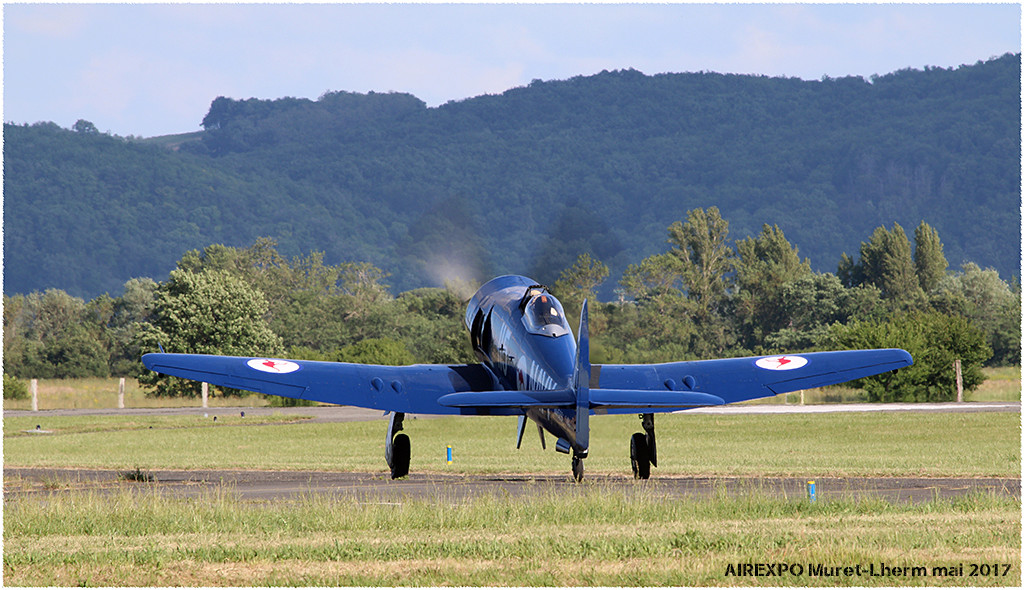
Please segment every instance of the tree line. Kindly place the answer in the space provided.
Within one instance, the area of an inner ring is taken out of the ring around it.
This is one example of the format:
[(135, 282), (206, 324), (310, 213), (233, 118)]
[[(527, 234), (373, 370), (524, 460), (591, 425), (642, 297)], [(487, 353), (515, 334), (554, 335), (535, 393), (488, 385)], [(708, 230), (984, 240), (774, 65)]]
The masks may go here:
[[(942, 400), (953, 394), (951, 362), (960, 358), (967, 390), (981, 384), (983, 364), (1020, 364), (1020, 284), (1004, 282), (995, 271), (969, 263), (950, 271), (937, 231), (922, 221), (913, 232), (913, 243), (900, 225), (877, 228), (854, 255), (843, 255), (835, 273), (816, 273), (778, 227), (765, 224), (758, 235), (730, 241), (728, 223), (717, 208), (695, 209), (667, 228), (668, 249), (628, 266), (609, 301), (599, 302), (597, 293), (609, 277), (609, 266), (585, 252), (550, 285), (572, 318), (577, 317), (584, 299), (591, 300), (591, 354), (593, 363), (646, 363), (827, 349), (901, 347), (912, 353), (916, 365), (897, 374), (881, 376), (860, 382), (871, 400)], [(148, 373), (141, 365), (140, 355), (162, 347), (167, 351), (391, 364), (474, 362), (462, 322), (465, 303), (478, 284), (455, 281), (442, 288), (419, 288), (391, 296), (384, 271), (368, 263), (325, 264), (323, 252), (285, 258), (270, 238), (261, 238), (245, 249), (216, 245), (184, 253), (165, 282), (144, 278), (129, 280), (118, 298), (104, 294), (87, 302), (56, 289), (4, 297), (4, 373), (21, 378), (75, 377), (116, 375), (137, 376), (157, 395), (197, 395), (198, 384)]]

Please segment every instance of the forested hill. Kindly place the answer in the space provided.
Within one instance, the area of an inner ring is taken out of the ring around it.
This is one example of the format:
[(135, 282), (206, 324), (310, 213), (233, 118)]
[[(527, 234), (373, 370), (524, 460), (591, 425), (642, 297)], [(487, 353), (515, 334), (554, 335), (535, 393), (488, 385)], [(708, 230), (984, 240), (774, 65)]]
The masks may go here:
[(626, 266), (667, 248), (666, 228), (693, 208), (718, 206), (734, 240), (757, 234), (763, 223), (777, 224), (819, 271), (834, 271), (843, 252), (855, 255), (876, 227), (897, 222), (909, 230), (923, 220), (938, 230), (952, 267), (966, 260), (995, 268), (1006, 278), (1020, 273), (1020, 55), (1008, 55), (971, 66), (901, 71), (867, 80), (857, 77), (815, 81), (708, 73), (649, 75), (630, 70), (545, 82), (431, 108), (408, 94), (328, 93), (318, 99), (214, 100), (197, 139), (173, 147), (108, 136), (82, 120), (70, 131), (52, 124), (4, 125), (4, 292), (21, 293), (55, 287), (80, 296), (119, 292), (127, 278), (147, 276), (162, 280), (185, 251), (217, 243), (244, 247), (260, 236), (275, 237), (283, 254), (323, 250), (328, 263), (367, 260), (389, 272), (394, 291), (439, 283), (452, 273), (481, 278), (514, 271), (551, 283), (585, 251), (611, 266), (610, 291)]

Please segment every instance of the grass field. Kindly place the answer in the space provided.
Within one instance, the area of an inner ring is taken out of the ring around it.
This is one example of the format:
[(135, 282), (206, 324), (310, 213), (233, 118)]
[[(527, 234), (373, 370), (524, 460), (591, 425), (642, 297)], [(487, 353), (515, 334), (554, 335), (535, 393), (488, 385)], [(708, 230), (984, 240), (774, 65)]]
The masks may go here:
[[(626, 493), (586, 482), (560, 494), (546, 492), (526, 498), (492, 495), (457, 501), (441, 492), (433, 499), (380, 504), (340, 495), (311, 495), (288, 501), (247, 502), (223, 487), (195, 500), (166, 496), (140, 482), (124, 482), (114, 491), (76, 490), (20, 497), (17, 481), (5, 480), (3, 578), (5, 586), (430, 586), (987, 586), (1020, 587), (1021, 507), (1019, 499), (984, 494), (910, 505), (875, 500), (774, 498), (753, 490), (748, 495), (668, 500), (641, 483)], [(804, 477), (890, 475), (1021, 477), (1019, 413), (871, 413), (791, 415), (684, 415), (657, 415), (659, 465), (654, 474), (800, 476)], [(281, 414), (268, 417), (135, 416), (61, 417), (38, 415), (4, 419), (4, 464), (10, 466), (102, 467), (122, 470), (218, 468), (347, 470), (385, 473), (383, 450), (386, 422), (316, 423)], [(412, 471), (464, 473), (569, 473), (568, 457), (540, 447), (531, 429), (518, 452), (515, 448), (515, 419), (507, 417), (407, 419), (406, 426), (413, 442)], [(635, 416), (595, 416), (587, 472), (629, 474), (628, 436), (640, 426)], [(734, 570), (746, 564), (787, 564), (803, 571), (757, 577)], [(445, 463), (445, 448), (454, 447), (455, 463)], [(38, 425), (52, 434), (25, 433)]]
[[(617, 492), (583, 484), (567, 493), (521, 498), (484, 496), (457, 503), (444, 497), (390, 504), (360, 504), (350, 497), (320, 495), (266, 504), (243, 503), (226, 490), (193, 500), (124, 492), (112, 497), (85, 492), (4, 503), (4, 585), (195, 586), (399, 586), (689, 586), (693, 585), (844, 586), (1020, 586), (1020, 502), (986, 495), (912, 505), (895, 505), (874, 501), (790, 501), (757, 496), (667, 501), (639, 486), (635, 492)], [(784, 564), (801, 573), (756, 577), (730, 572), (730, 566), (752, 563)], [(894, 567), (922, 567), (917, 576), (867, 574)], [(824, 576), (815, 567), (859, 567), (864, 573)], [(967, 563), (964, 575), (942, 574), (935, 568)], [(970, 564), (989, 564), (984, 575), (971, 576)]]
[[(1018, 477), (1020, 473), (1020, 416), (1015, 413), (866, 413), (767, 415), (692, 415), (658, 414), (659, 474), (820, 476), (893, 475)], [(4, 463), (13, 466), (32, 466), (167, 469), (215, 468), (331, 470), (384, 472), (383, 449), (387, 421), (253, 425), (257, 419), (235, 416), (215, 422), (199, 416), (108, 417), (28, 417), (4, 419)], [(405, 431), (413, 440), (411, 470), (460, 473), (567, 473), (569, 457), (555, 452), (549, 435), (547, 451), (543, 451), (532, 428), (519, 451), (515, 449), (516, 419), (511, 417), (449, 417), (406, 420)], [(591, 450), (586, 469), (592, 473), (629, 473), (628, 437), (640, 427), (635, 416), (599, 416), (592, 419)], [(446, 445), (453, 445), (454, 464), (446, 464)], [(23, 433), (38, 426), (53, 433), (46, 435)], [(271, 419), (282, 421), (295, 419), (279, 415)]]

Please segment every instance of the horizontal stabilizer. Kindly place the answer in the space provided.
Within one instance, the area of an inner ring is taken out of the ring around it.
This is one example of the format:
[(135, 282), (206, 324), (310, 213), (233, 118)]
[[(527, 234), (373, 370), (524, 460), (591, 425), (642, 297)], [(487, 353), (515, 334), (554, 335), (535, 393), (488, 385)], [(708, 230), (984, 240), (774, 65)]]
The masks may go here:
[(721, 405), (726, 404), (722, 398), (707, 393), (687, 391), (661, 391), (606, 389), (590, 389), (590, 405), (592, 409), (631, 408), (639, 409), (648, 408), (688, 408)]
[(451, 393), (438, 398), (437, 403), (443, 406), (460, 408), (467, 407), (546, 407), (550, 408), (563, 407), (575, 407), (576, 403), (575, 394), (569, 389), (564, 390), (536, 391), (492, 391)]

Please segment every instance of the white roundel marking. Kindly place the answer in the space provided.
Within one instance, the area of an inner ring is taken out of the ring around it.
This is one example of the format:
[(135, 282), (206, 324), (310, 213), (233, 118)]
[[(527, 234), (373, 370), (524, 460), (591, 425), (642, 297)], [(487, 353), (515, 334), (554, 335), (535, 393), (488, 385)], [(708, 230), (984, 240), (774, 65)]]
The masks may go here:
[(291, 361), (283, 360), (260, 358), (248, 360), (247, 364), (250, 368), (264, 372), (281, 374), (286, 373), (290, 373), (299, 370), (300, 365)]
[(803, 357), (791, 355), (765, 357), (755, 361), (755, 365), (761, 368), (771, 370), (790, 370), (800, 368), (806, 365), (808, 361)]

